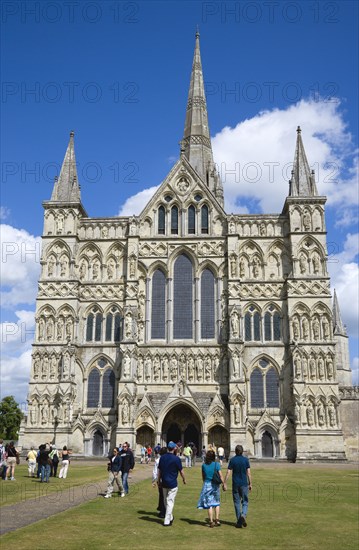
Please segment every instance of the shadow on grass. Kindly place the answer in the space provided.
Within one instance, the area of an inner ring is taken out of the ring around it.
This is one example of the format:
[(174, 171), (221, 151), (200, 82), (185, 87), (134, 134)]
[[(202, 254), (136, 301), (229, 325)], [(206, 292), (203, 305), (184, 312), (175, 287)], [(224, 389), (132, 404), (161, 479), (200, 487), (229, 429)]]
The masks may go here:
[(145, 521), (146, 521), (159, 524), (163, 524), (163, 520), (162, 520), (159, 518), (155, 518), (147, 516), (142, 516), (137, 519), (139, 519)]
[[(195, 520), (188, 518), (181, 518), (181, 521), (185, 522), (191, 525), (198, 525), (207, 526), (209, 525), (209, 521), (207, 517), (204, 521), (196, 520)], [(232, 522), (226, 521), (222, 521), (224, 520), (220, 519), (220, 524), (223, 525), (227, 525), (233, 527), (237, 526), (235, 525), (237, 524)]]
[(137, 513), (140, 514), (146, 514), (148, 516), (158, 516), (158, 512), (154, 512), (154, 511), (149, 512), (144, 510), (138, 510)]

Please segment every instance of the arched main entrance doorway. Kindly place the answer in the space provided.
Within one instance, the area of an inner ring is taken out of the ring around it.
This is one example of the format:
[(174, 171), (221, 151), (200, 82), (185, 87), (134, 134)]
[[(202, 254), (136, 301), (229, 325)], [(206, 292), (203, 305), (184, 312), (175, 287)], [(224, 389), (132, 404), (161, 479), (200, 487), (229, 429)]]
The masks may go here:
[(93, 453), (91, 453), (95, 456), (102, 456), (105, 454), (104, 449), (104, 437), (101, 431), (100, 430), (96, 430), (93, 436)]
[(271, 458), (274, 456), (274, 452), (273, 440), (272, 435), (267, 431), (265, 431), (262, 436), (262, 457), (265, 458)]
[(188, 443), (193, 443), (200, 450), (202, 442), (201, 431), (201, 421), (197, 414), (189, 407), (183, 404), (179, 404), (171, 409), (164, 418), (162, 426), (162, 436), (164, 443), (169, 441), (180, 442), (184, 445)]

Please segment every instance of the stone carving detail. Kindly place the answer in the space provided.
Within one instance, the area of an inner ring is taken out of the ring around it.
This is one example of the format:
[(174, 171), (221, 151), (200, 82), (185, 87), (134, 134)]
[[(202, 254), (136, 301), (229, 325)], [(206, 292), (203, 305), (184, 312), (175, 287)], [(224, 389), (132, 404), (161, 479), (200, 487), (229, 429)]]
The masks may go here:
[(224, 248), (225, 250), (224, 244), (221, 240), (220, 242), (213, 241), (209, 242), (206, 242), (201, 245), (198, 246), (198, 254), (201, 256), (222, 256), (224, 253)]
[(95, 286), (91, 285), (88, 285), (80, 287), (79, 292), (79, 297), (86, 299), (94, 299), (98, 300), (103, 298), (108, 299), (115, 298), (122, 302), (124, 298), (125, 290), (124, 285), (97, 285)]
[(313, 281), (307, 280), (306, 281), (302, 280), (303, 281), (292, 281), (288, 283), (288, 295), (291, 296), (321, 295), (330, 296), (330, 289), (329, 282), (325, 280), (317, 280)]
[(301, 398), (296, 397), (296, 415), (295, 413), (297, 424), (301, 426), (312, 429), (334, 429), (338, 427), (338, 401), (336, 397), (332, 395), (326, 397), (321, 395), (316, 397), (312, 395), (302, 395)]
[(334, 356), (332, 352), (325, 353), (322, 349), (319, 352), (314, 350), (309, 353), (306, 351), (296, 351), (293, 357), (293, 377), (296, 382), (333, 382), (335, 381)]
[(160, 257), (167, 256), (167, 245), (164, 243), (147, 242), (140, 247), (139, 252), (139, 256), (144, 257)]
[(137, 369), (136, 378), (139, 383), (174, 383), (180, 380), (187, 380), (192, 383), (210, 383), (218, 381), (223, 381), (227, 378), (221, 369), (221, 360), (218, 354), (202, 352), (195, 353), (189, 352), (185, 353), (181, 353), (179, 357), (175, 353), (169, 354), (158, 351), (149, 352), (145, 355), (139, 354), (137, 358)]
[(231, 295), (234, 297), (239, 297), (244, 299), (249, 297), (258, 298), (262, 297), (269, 298), (277, 298), (281, 297), (283, 290), (283, 284), (279, 283), (264, 283), (258, 284), (244, 283), (238, 286), (238, 293), (233, 296), (231, 288), (232, 289), (231, 285), (229, 285)]
[(307, 342), (311, 341), (316, 342), (328, 342), (332, 340), (332, 334), (331, 321), (329, 314), (324, 306), (317, 306), (316, 309), (309, 312), (305, 306), (298, 304), (296, 308), (295, 312), (292, 316), (291, 323), (291, 333), (293, 341), (302, 341)]

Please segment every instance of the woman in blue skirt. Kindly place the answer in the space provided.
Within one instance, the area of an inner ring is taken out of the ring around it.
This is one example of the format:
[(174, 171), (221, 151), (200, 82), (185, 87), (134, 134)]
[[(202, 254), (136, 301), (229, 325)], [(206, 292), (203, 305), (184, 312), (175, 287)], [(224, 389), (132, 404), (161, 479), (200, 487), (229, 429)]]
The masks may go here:
[[(208, 509), (209, 526), (211, 529), (215, 526), (220, 526), (219, 516), (220, 508), (220, 486), (222, 485), (224, 491), (226, 488), (219, 463), (215, 461), (215, 454), (213, 450), (209, 450), (206, 454), (205, 460), (202, 466), (202, 473), (203, 485), (197, 507), (199, 509)], [(215, 483), (212, 478), (217, 470), (221, 483)], [(213, 508), (215, 512), (215, 516), (213, 519)]]

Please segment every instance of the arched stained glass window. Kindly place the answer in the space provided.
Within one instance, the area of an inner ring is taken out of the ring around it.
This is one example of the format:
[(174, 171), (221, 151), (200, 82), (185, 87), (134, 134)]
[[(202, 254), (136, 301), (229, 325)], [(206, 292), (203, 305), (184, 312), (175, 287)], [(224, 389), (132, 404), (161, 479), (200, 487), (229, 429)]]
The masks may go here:
[(100, 394), (99, 395), (100, 389), (100, 376), (99, 372), (95, 367), (90, 373), (88, 380), (88, 384), (87, 405), (89, 407), (98, 407)]
[(96, 315), (95, 328), (95, 341), (101, 341), (102, 331), (102, 325), (103, 317), (101, 313), (97, 313)]
[(281, 340), (281, 318), (279, 313), (277, 312), (275, 312), (273, 318), (273, 338), (276, 342), (277, 341)]
[(264, 330), (265, 340), (268, 341), (272, 340), (272, 317), (270, 313), (268, 312), (266, 312), (264, 318)]
[(162, 235), (166, 234), (165, 233), (166, 215), (165, 208), (162, 206), (160, 206), (158, 210), (158, 233)]
[(267, 407), (275, 407), (275, 408), (279, 407), (279, 385), (278, 376), (276, 370), (272, 367), (267, 371), (266, 376), (266, 401)]
[(92, 341), (93, 335), (93, 334), (94, 315), (91, 313), (90, 313), (87, 318), (86, 333), (86, 341), (88, 342)]
[(215, 280), (213, 273), (209, 269), (205, 269), (202, 274), (201, 279), (201, 339), (210, 339), (214, 338), (215, 334)]
[(111, 341), (112, 339), (112, 333), (113, 317), (112, 313), (108, 313), (106, 317), (106, 321), (105, 338), (106, 341)]
[(260, 341), (261, 337), (260, 324), (260, 316), (259, 312), (255, 312), (253, 316), (253, 326), (254, 336), (253, 340), (258, 341)]
[(174, 267), (173, 303), (173, 337), (176, 339), (192, 339), (193, 335), (193, 268), (191, 260), (186, 255), (182, 254), (176, 259)]
[(208, 207), (205, 205), (203, 205), (201, 209), (201, 233), (204, 234), (208, 234), (209, 230), (209, 222)]
[(103, 375), (102, 386), (102, 408), (110, 408), (114, 406), (114, 402), (115, 380), (115, 375), (113, 369), (107, 369)]
[(178, 210), (177, 206), (173, 206), (171, 209), (171, 234), (178, 234)]
[(114, 332), (114, 342), (120, 342), (122, 338), (123, 323), (123, 319), (120, 313), (116, 313), (115, 315)]
[(250, 313), (246, 313), (245, 316), (245, 339), (246, 341), (250, 341), (252, 339), (251, 336), (251, 315)]
[(153, 275), (152, 282), (152, 293), (151, 326), (151, 338), (156, 339), (165, 339), (166, 307), (166, 278), (164, 273), (160, 270), (156, 270)]
[(195, 234), (196, 211), (193, 205), (190, 205), (188, 209), (188, 234)]
[(252, 372), (250, 378), (251, 400), (251, 408), (260, 408), (264, 407), (263, 377), (262, 374), (258, 368), (255, 368)]

